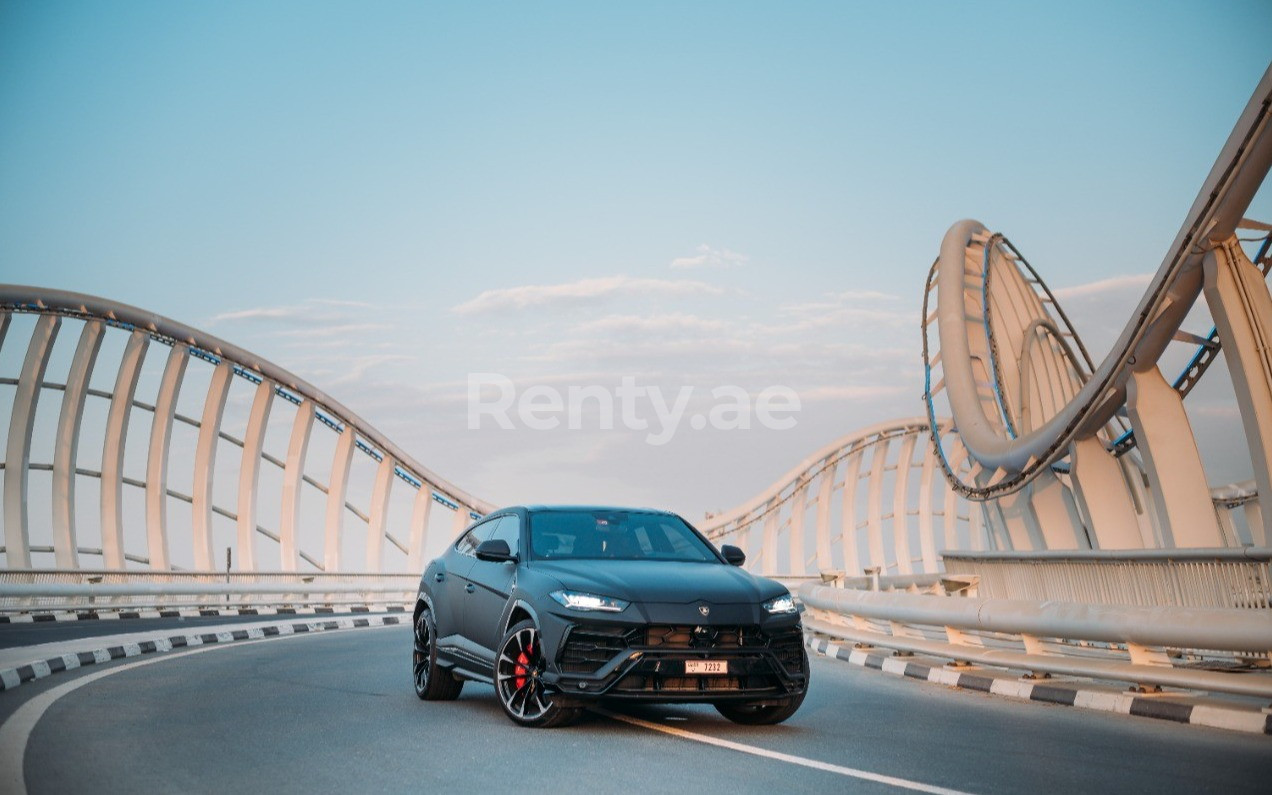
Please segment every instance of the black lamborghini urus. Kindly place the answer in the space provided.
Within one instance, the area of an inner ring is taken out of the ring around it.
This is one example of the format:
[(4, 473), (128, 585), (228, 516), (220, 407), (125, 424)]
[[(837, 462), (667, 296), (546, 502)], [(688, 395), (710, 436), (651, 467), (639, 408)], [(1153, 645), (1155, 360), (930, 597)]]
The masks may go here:
[(467, 679), (492, 684), (504, 711), (515, 724), (538, 727), (561, 726), (573, 720), (586, 705), (606, 700), (666, 703), (710, 703), (726, 718), (744, 724), (774, 724), (788, 719), (802, 704), (810, 678), (798, 610), (785, 586), (742, 570), (743, 551), (727, 544), (718, 550), (684, 520), (672, 513), (640, 509), (530, 506), (499, 509), (468, 528), (423, 574), (414, 611), (413, 679), (419, 699), (454, 700)]

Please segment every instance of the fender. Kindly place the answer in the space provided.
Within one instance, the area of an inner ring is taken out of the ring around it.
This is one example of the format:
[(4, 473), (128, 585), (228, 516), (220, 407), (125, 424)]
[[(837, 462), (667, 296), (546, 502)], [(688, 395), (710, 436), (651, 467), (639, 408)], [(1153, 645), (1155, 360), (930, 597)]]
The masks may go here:
[(510, 621), (511, 616), (518, 607), (528, 613), (537, 626), (541, 626), (537, 612), (529, 603), (522, 599), (514, 597), (508, 603), (505, 607), (501, 616), (500, 623), (500, 638), (505, 634), (511, 626)]
[(418, 619), (423, 607), (426, 608), (431, 612), (435, 612), (431, 596), (421, 589), (417, 595), (417, 601), (413, 612), (412, 623), (412, 628)]

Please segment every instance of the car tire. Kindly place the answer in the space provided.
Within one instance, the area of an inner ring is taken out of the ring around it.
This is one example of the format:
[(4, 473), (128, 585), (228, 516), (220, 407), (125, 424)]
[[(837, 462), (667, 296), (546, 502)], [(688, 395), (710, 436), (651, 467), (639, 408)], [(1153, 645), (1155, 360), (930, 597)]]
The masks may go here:
[(462, 690), (463, 681), (455, 678), (452, 672), (437, 664), (436, 627), (430, 610), (424, 609), (419, 612), (414, 625), (414, 645), (412, 659), (413, 676), (416, 695), (422, 700), (438, 701), (456, 699)]
[(575, 720), (582, 711), (578, 708), (568, 708), (557, 705), (545, 690), (540, 678), (546, 667), (546, 659), (541, 648), (539, 630), (533, 621), (527, 619), (509, 628), (500, 642), (495, 667), (495, 689), (500, 704), (508, 718), (519, 726), (545, 728), (564, 726)]
[(809, 663), (806, 650), (802, 658), (802, 668), (805, 678), (805, 689), (782, 704), (749, 704), (745, 702), (718, 702), (713, 705), (721, 715), (733, 722), (745, 725), (770, 725), (784, 722), (797, 712), (805, 698), (809, 679)]

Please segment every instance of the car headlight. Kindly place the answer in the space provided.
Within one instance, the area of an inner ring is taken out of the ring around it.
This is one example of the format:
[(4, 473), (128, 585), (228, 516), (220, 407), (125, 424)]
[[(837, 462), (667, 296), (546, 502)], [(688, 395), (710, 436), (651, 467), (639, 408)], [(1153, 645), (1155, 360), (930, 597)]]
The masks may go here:
[(612, 597), (568, 590), (559, 590), (549, 594), (553, 599), (566, 608), (581, 611), (621, 612), (628, 606), (629, 602)]
[(785, 594), (763, 603), (762, 606), (767, 613), (772, 614), (786, 614), (798, 612), (791, 594)]

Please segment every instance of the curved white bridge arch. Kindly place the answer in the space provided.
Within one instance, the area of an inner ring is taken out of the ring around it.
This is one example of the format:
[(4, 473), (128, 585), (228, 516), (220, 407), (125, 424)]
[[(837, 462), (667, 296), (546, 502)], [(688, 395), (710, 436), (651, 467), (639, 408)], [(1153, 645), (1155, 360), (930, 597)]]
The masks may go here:
[[(194, 571), (215, 570), (213, 523), (220, 517), (233, 523), (236, 569), (258, 571), (258, 538), (277, 544), (281, 571), (337, 571), (351, 568), (345, 557), (347, 520), (360, 521), (365, 539), (364, 571), (421, 570), (433, 505), (452, 511), (456, 530), (493, 507), (437, 476), (328, 394), (271, 362), (187, 325), (113, 301), (64, 291), (0, 284), (0, 348), (20, 315), (34, 316), (18, 377), (4, 379), (14, 390), (6, 449), (4, 476), (4, 567), (16, 570), (32, 568), (32, 553), (52, 555), (57, 568), (82, 568), (81, 555), (99, 558), (102, 569), (121, 570), (133, 562), (158, 571), (172, 570), (170, 515), (183, 504), (188, 512)], [(48, 544), (31, 545), (29, 473), (51, 472), (51, 538)], [(76, 492), (87, 480), (99, 487), (101, 547), (84, 547), (79, 541)], [(81, 466), (81, 431), (87, 414), (106, 417), (99, 468)], [(195, 429), (198, 439), (178, 452), (194, 460), (189, 486), (171, 481), (175, 424)], [(387, 522), (393, 488), (410, 488), (413, 502), (406, 538), (394, 536)], [(223, 425), (227, 399), (234, 386), (251, 391), (250, 408), (239, 437)], [(69, 331), (77, 339), (64, 379), (45, 380), (55, 340)], [(54, 400), (59, 407), (50, 447), (32, 454), (38, 409)], [(193, 417), (177, 410), (191, 367), (203, 369), (207, 384)], [(285, 458), (268, 453), (265, 443), (269, 418), (291, 412)], [(349, 494), (355, 455), (371, 458), (376, 471), (368, 494)], [(146, 359), (158, 356), (164, 362), (152, 403), (140, 398), (138, 389)], [(217, 460), (237, 457), (237, 490), (227, 499), (217, 487)], [(304, 532), (301, 503), (318, 493), (325, 508), (317, 535)], [(308, 454), (315, 431), (335, 435), (331, 458), (317, 462)], [(279, 506), (277, 527), (266, 527), (258, 521), (266, 499)], [(282, 474), (274, 493), (262, 493), (262, 470)], [(144, 548), (129, 548), (127, 529), (144, 525)], [(107, 336), (123, 337), (110, 362), (101, 357)], [(110, 390), (92, 388), (93, 373), (113, 373)], [(146, 433), (144, 467), (137, 459), (135, 427)], [(401, 554), (386, 561), (386, 545)]]
[[(942, 549), (1007, 550), (1267, 545), (1272, 523), (1272, 304), (1264, 278), (1270, 268), (1268, 226), (1242, 218), (1272, 164), (1272, 70), (1265, 74), (1214, 166), (1177, 237), (1113, 350), (1097, 367), (1043, 281), (1009, 240), (974, 221), (959, 222), (947, 234), (924, 297), (927, 418), (888, 422), (849, 435), (822, 448), (753, 500), (703, 523), (712, 538), (742, 545), (756, 569), (785, 574), (872, 569), (899, 574), (938, 571)], [(123, 569), (130, 562), (171, 570), (169, 522), (176, 502), (189, 504), (193, 568), (211, 570), (214, 517), (234, 522), (239, 569), (257, 570), (257, 538), (275, 541), (282, 570), (334, 571), (346, 566), (344, 525), (350, 513), (365, 527), (364, 569), (384, 571), (386, 551), (398, 550), (398, 568), (419, 571), (433, 504), (451, 509), (456, 527), (493, 507), (439, 478), (325, 393), (257, 356), (177, 322), (99, 298), (40, 288), (0, 286), (0, 349), (16, 316), (34, 316), (14, 390), (5, 454), (4, 523), (6, 568), (31, 568), (32, 554), (51, 555), (59, 567), (78, 568), (81, 553), (100, 557), (104, 569)], [(1226, 353), (1253, 466), (1249, 482), (1209, 488), (1181, 401), (1221, 350)], [(86, 477), (100, 484), (101, 548), (78, 543), (75, 490)], [(51, 472), (50, 542), (31, 545), (28, 479), (39, 471)], [(105, 417), (99, 468), (80, 466), (80, 431), (93, 400)], [(173, 440), (181, 426), (197, 430), (189, 494), (172, 481)], [(251, 406), (239, 437), (221, 427), (230, 385), (250, 383)], [(1166, 346), (1179, 338), (1199, 346), (1184, 372), (1168, 383), (1157, 365)], [(45, 378), (55, 339), (72, 324), (79, 334), (64, 380)], [(389, 532), (389, 500), (403, 482), (415, 492), (405, 540)], [(44, 459), (31, 447), (38, 413), (59, 391), (55, 434)], [(305, 541), (300, 516), (301, 495), (317, 490), (324, 503), (321, 538)], [(184, 414), (177, 409), (192, 363), (210, 373), (199, 410)], [(286, 455), (270, 455), (264, 441), (277, 407), (291, 413)], [(1179, 326), (1203, 293), (1217, 325), (1208, 335), (1186, 334)], [(141, 372), (156, 350), (166, 351), (152, 404), (136, 395)], [(358, 453), (374, 460), (375, 476), (365, 495), (349, 496), (351, 468)], [(318, 425), (336, 434), (328, 468), (315, 470), (309, 447)], [(234, 496), (218, 499), (216, 461), (237, 455)], [(139, 415), (149, 420), (142, 469), (126, 466), (140, 448), (126, 443)], [(1249, 257), (1234, 234), (1240, 226), (1266, 233), (1258, 252)], [(124, 340), (110, 364), (97, 361), (108, 334)], [(275, 528), (257, 521), (266, 503), (281, 506)], [(277, 493), (261, 494), (262, 472), (282, 475)], [(127, 549), (125, 527), (144, 526), (144, 543)], [(92, 388), (93, 372), (113, 371), (110, 389)], [(1232, 519), (1243, 514), (1244, 538)]]
[[(968, 478), (946, 465), (945, 476), (960, 494), (986, 503), (1001, 545), (1005, 549), (1212, 547), (1250, 543), (1266, 546), (1272, 535), (1272, 303), (1265, 280), (1270, 267), (1268, 225), (1243, 218), (1272, 165), (1272, 68), (1264, 76), (1210, 172), (1179, 233), (1108, 356), (1095, 366), (1047, 286), (1006, 238), (968, 219), (948, 231), (927, 282), (923, 324), (929, 417), (948, 410), (959, 431), (953, 442), (973, 461)], [(1235, 537), (1230, 519), (1217, 513), (1183, 400), (1221, 350), (1225, 353), (1249, 449), (1254, 490), (1243, 503), (1249, 538)], [(1173, 340), (1199, 346), (1182, 373), (1168, 382), (1158, 363)], [(1202, 294), (1216, 325), (1206, 336), (1180, 329)], [(1239, 227), (1263, 232), (1256, 251), (1248, 255), (1236, 233)]]
[[(884, 422), (835, 440), (802, 461), (758, 495), (734, 509), (707, 518), (700, 527), (714, 542), (736, 544), (748, 554), (748, 566), (764, 573), (799, 576), (833, 571), (853, 576), (872, 568), (883, 574), (908, 574), (939, 571), (941, 549), (983, 549), (980, 511), (968, 511), (968, 504), (942, 478), (929, 440), (933, 431), (925, 418)], [(938, 436), (950, 433), (949, 421), (936, 424)], [(958, 460), (952, 466), (962, 469), (967, 462)]]

